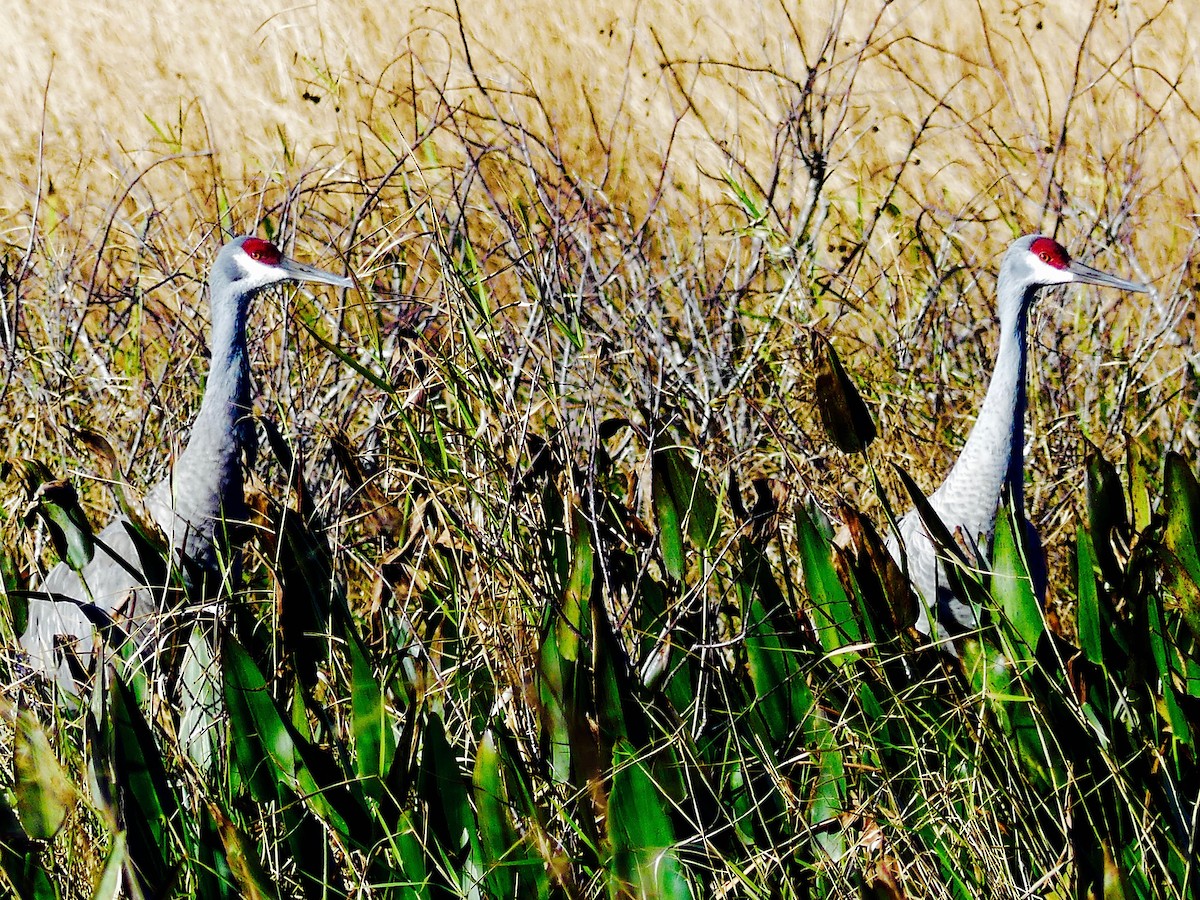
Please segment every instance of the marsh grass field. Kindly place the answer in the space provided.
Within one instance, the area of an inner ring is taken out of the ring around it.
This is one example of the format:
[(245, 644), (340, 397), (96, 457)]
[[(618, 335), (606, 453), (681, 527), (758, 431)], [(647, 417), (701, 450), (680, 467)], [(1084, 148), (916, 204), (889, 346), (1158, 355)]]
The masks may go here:
[[(87, 4), (10, 4), (0, 34), (0, 539), (6, 602), (0, 610), (0, 885), (19, 897), (1196, 897), (1200, 797), (1200, 586), (1196, 321), (1200, 80), (1186, 3), (934, 3), (474, 4)], [(285, 290), (258, 298), (250, 323), (256, 425), (243, 579), (228, 583), (216, 610), (180, 596), (174, 636), (148, 668), (128, 659), (74, 711), (29, 673), (16, 652), (26, 597), (57, 558), (44, 484), (65, 478), (97, 529), (117, 512), (114, 481), (136, 493), (159, 481), (186, 440), (207, 371), (205, 274), (221, 244), (241, 232), (272, 238), (298, 259), (355, 277), (354, 290)], [(837, 526), (911, 506), (896, 467), (932, 492), (959, 452), (985, 391), (995, 347), (994, 273), (1007, 242), (1033, 230), (1052, 235), (1086, 263), (1153, 286), (1139, 297), (1082, 288), (1047, 292), (1031, 319), (1026, 507), (1044, 542), (1052, 580), (1045, 610), (1030, 606), (1019, 552), (997, 550), (997, 577), (966, 573), (995, 621), (950, 658), (925, 645), (862, 527), (835, 542)], [(838, 450), (819, 409), (829, 341), (880, 431), (863, 453)]]

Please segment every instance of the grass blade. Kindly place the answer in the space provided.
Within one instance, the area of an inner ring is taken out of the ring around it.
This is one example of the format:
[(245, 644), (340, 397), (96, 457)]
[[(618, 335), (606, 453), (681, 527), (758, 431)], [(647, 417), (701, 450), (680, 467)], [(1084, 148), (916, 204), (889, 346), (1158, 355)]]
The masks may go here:
[(633, 896), (661, 900), (691, 900), (692, 894), (674, 846), (675, 838), (670, 816), (664, 806), (665, 798), (658, 789), (645, 765), (629, 742), (621, 739), (614, 748), (612, 786), (608, 809), (607, 828), (613, 855), (612, 872), (620, 891), (629, 891)]

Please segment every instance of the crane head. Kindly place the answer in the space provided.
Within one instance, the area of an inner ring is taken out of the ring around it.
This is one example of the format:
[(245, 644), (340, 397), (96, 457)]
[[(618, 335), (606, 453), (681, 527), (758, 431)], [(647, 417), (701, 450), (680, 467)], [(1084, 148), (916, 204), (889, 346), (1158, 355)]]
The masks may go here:
[(352, 283), (350, 279), (298, 262), (287, 257), (270, 241), (251, 236), (242, 236), (232, 241), (222, 248), (214, 264), (212, 276), (213, 285), (221, 285), (236, 295), (250, 295), (278, 282), (289, 281), (322, 283), (340, 287), (350, 287)]
[(1010, 247), (1002, 266), (1001, 281), (1007, 275), (1010, 282), (1024, 289), (1072, 283), (1083, 283), (1111, 287), (1127, 291), (1144, 292), (1149, 289), (1144, 285), (1113, 276), (1072, 259), (1064, 247), (1051, 238), (1040, 235), (1029, 235), (1015, 241)]

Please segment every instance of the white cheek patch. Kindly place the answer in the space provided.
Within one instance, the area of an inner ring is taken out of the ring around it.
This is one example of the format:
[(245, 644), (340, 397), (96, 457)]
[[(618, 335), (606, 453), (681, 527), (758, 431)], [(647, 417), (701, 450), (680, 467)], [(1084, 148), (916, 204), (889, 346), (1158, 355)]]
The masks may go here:
[(1069, 283), (1075, 280), (1074, 276), (1069, 270), (1057, 268), (1030, 254), (1029, 267), (1038, 283), (1053, 284)]
[(236, 262), (242, 274), (242, 278), (249, 286), (260, 287), (268, 285), (284, 279), (286, 275), (279, 267), (266, 265), (243, 254), (236, 258)]

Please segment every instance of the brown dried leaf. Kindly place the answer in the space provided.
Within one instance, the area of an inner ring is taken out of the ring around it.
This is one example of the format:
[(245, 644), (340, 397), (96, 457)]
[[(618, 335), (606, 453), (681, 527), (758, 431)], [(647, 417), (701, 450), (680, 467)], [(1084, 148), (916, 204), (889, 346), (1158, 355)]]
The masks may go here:
[(863, 452), (876, 436), (877, 430), (871, 414), (856, 387), (843, 368), (831, 343), (820, 335), (814, 335), (817, 370), (815, 385), (815, 399), (822, 423), (834, 444), (844, 453)]

